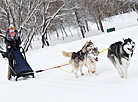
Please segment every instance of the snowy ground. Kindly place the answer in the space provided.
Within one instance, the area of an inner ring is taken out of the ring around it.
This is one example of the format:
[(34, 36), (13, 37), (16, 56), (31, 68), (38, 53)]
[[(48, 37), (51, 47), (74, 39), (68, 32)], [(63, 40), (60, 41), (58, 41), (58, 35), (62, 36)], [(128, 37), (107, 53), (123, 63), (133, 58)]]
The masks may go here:
[[(17, 82), (13, 80), (9, 82), (6, 77), (7, 75), (7, 60), (0, 58), (0, 101), (3, 102), (79, 102), (134, 102), (138, 102), (138, 87), (137, 89), (138, 83), (138, 65), (137, 60), (138, 52), (137, 45), (129, 68), (129, 74), (128, 79), (121, 79), (113, 65), (111, 64), (107, 58), (107, 50), (99, 55), (99, 61), (97, 64), (97, 73), (100, 75), (96, 76), (87, 72), (87, 69), (85, 67), (83, 68), (84, 76), (80, 76), (79, 73), (79, 78), (75, 78), (74, 74), (65, 72), (59, 69), (54, 69), (46, 71), (41, 73), (35, 74), (35, 78), (25, 79), (20, 78)], [(132, 14), (126, 16), (123, 23), (118, 25), (118, 29), (114, 32), (110, 33), (104, 33), (100, 35), (88, 37), (84, 39), (77, 40), (64, 43), (61, 43), (42, 49), (27, 52), (27, 60), (34, 71), (42, 69), (50, 68), (55, 66), (60, 65), (69, 60), (69, 58), (64, 57), (61, 52), (62, 50), (69, 51), (76, 51), (80, 50), (87, 40), (91, 40), (99, 49), (101, 51), (109, 47), (109, 45), (117, 41), (122, 40), (122, 38), (127, 38), (129, 37), (135, 41), (136, 45), (138, 44), (138, 25), (136, 19), (136, 14)], [(71, 72), (71, 66), (69, 65), (61, 68)], [(119, 24), (119, 18), (116, 22), (112, 21), (113, 23), (109, 22), (103, 24), (107, 25), (111, 24), (114, 25), (118, 22)], [(122, 25), (127, 25), (123, 28), (121, 28)], [(124, 19), (120, 18), (121, 22)], [(126, 23), (125, 21), (130, 21)], [(135, 15), (135, 17), (131, 16)], [(125, 20), (128, 18), (129, 20)], [(93, 33), (93, 31), (90, 32)], [(110, 26), (105, 26), (108, 27)]]

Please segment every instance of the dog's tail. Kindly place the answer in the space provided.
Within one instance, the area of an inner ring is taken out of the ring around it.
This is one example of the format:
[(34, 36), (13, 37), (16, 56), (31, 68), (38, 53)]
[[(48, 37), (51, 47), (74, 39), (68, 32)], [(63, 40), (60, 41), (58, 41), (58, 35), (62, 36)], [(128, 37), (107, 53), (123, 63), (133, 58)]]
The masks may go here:
[(73, 52), (68, 52), (62, 51), (62, 54), (66, 57), (71, 57)]

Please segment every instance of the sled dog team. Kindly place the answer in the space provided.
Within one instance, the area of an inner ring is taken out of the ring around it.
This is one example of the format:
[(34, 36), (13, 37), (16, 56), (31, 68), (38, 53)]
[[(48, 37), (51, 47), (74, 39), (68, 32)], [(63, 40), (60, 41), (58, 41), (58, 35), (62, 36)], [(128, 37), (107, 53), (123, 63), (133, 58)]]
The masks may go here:
[[(123, 39), (123, 41), (119, 41), (114, 43), (110, 45), (108, 50), (107, 57), (113, 64), (119, 74), (121, 78), (127, 78), (128, 76), (128, 69), (133, 53), (135, 49), (135, 42), (131, 40), (133, 39), (127, 38), (129, 39)], [(76, 78), (78, 78), (78, 71), (80, 71), (81, 75), (85, 75), (84, 74), (82, 71), (83, 66), (86, 66), (88, 68), (88, 72), (89, 72), (93, 73), (97, 75), (96, 70), (96, 62), (98, 62), (98, 58), (99, 52), (97, 47), (94, 47), (94, 45), (92, 41), (90, 40), (91, 41), (87, 41), (83, 47), (82, 48), (82, 49), (77, 52), (68, 52), (62, 51), (63, 55), (66, 57), (70, 57), (69, 64), (73, 65), (72, 66), (72, 71), (75, 75)]]

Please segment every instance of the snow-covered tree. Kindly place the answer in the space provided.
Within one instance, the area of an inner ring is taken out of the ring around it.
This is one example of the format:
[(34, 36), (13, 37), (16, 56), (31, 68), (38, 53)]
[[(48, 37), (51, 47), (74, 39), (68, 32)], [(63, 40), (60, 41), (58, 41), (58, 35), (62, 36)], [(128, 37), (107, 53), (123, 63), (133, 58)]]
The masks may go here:
[[(63, 40), (65, 40), (65, 37), (68, 37), (66, 30), (68, 28), (71, 34), (72, 37), (73, 35), (70, 29), (70, 27), (71, 27), (79, 29), (79, 31), (83, 38), (85, 37), (85, 31), (89, 31), (88, 22), (88, 21), (97, 23), (98, 30), (99, 29), (103, 32), (104, 32), (104, 28), (102, 22), (106, 18), (108, 18), (114, 15), (115, 15), (131, 11), (132, 9), (136, 11), (138, 10), (138, 1), (136, 0), (0, 0), (0, 29), (2, 33), (0, 36), (2, 40), (3, 39), (5, 34), (6, 29), (7, 29), (10, 23), (14, 24), (14, 25), (18, 31), (20, 36), (23, 43), (23, 48), (27, 51), (28, 49), (31, 45), (33, 39), (36, 35), (41, 37), (41, 44), (42, 48), (43, 48), (50, 45), (49, 40), (51, 39), (49, 39), (52, 34), (56, 34), (57, 38), (60, 36), (59, 32), (60, 34), (61, 31)], [(4, 42), (2, 41), (1, 40), (0, 44)]]

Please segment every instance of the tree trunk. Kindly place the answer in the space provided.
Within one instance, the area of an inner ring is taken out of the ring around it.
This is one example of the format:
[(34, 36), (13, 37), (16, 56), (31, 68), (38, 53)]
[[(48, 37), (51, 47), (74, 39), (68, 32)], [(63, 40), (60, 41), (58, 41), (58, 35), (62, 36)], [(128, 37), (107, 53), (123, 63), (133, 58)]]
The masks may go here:
[(98, 23), (96, 21), (96, 24), (99, 31), (100, 29)]
[(86, 31), (85, 26), (81, 26), (83, 27), (83, 30), (86, 34)]
[(89, 21), (85, 20), (87, 32), (88, 31), (89, 33), (89, 29), (88, 22)]
[(29, 48), (30, 44), (31, 46), (31, 40), (32, 42), (33, 36), (35, 34), (33, 34), (25, 50), (25, 52), (27, 52)]
[(48, 32), (49, 39), (51, 40), (51, 36), (49, 35), (52, 33)]
[(84, 31), (83, 33), (83, 28), (80, 24), (80, 23), (77, 12), (75, 12), (76, 19), (81, 32), (83, 38), (85, 38)]
[(67, 38), (68, 36), (66, 32), (64, 27), (63, 26), (62, 24), (61, 26)]
[(101, 31), (104, 32), (104, 28), (103, 27), (102, 22), (99, 17), (98, 21), (99, 19), (99, 23)]
[(16, 28), (15, 20), (11, 9), (9, 6), (9, 12), (10, 12), (13, 23), (13, 24)]
[(42, 47), (43, 49), (46, 44), (45, 43), (45, 36), (43, 34), (42, 39)]
[(43, 49), (45, 45), (46, 47), (46, 43), (48, 47), (50, 45), (46, 38), (45, 39), (45, 34), (43, 34), (42, 37), (42, 47)]
[(49, 42), (46, 40), (47, 47), (48, 46), (50, 46)]
[(102, 16), (98, 5), (97, 7), (98, 15), (99, 13), (97, 20), (98, 18), (98, 21), (100, 28), (101, 31), (104, 32), (104, 30), (102, 22)]
[(83, 28), (84, 27), (80, 26), (81, 33), (83, 38), (85, 38), (84, 31), (83, 33)]
[(30, 35), (32, 33), (29, 33), (26, 40), (25, 41), (24, 45), (23, 46), (25, 50), (29, 41)]
[(58, 41), (59, 39), (59, 35), (57, 29), (55, 29), (57, 37)]
[(71, 33), (72, 38), (73, 36), (73, 35), (70, 29), (71, 28), (68, 28), (70, 33)]
[(60, 28), (61, 30), (63, 40), (64, 40), (64, 36), (62, 28)]

